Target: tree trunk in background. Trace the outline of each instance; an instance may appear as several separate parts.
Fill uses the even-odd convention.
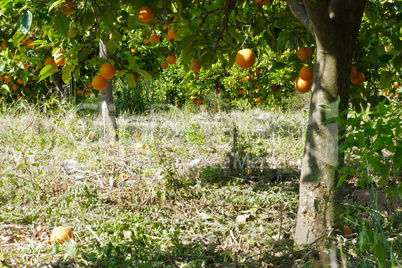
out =
[[[60,75],[60,73],[54,73],[53,76],[53,80],[56,87],[57,92],[58,96],[60,102],[67,97],[67,92],[65,84],[64,86]]]
[[[309,20],[313,29],[316,41],[316,59],[314,67],[314,75],[310,105],[309,118],[304,152],[302,162],[302,168],[299,193],[299,206],[295,234],[295,242],[300,245],[311,243],[323,237],[335,226],[335,203],[336,195],[335,191],[338,175],[339,162],[343,159],[337,153],[339,138],[338,125],[334,123],[322,125],[325,120],[338,114],[338,110],[342,111],[347,108],[349,99],[350,75],[353,53],[366,0],[331,0],[329,7],[327,1],[319,0],[304,0],[303,3]],[[324,109],[319,105],[330,105],[333,109]],[[335,103],[340,96],[339,109]]]
[[[101,109],[103,122],[103,126],[104,142],[109,143],[116,142],[117,138],[117,131],[116,133],[117,128],[114,105],[113,98],[113,91],[112,80],[107,79],[107,85],[105,89],[101,91]],[[111,56],[107,49],[106,44],[103,43],[102,38],[99,43],[99,56],[104,59],[111,59]]]

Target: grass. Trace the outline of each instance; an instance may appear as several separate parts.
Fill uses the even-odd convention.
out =
[[[207,110],[196,113],[175,108],[155,110],[146,115],[123,115],[118,118],[120,142],[106,145],[102,140],[101,121],[96,114],[78,116],[73,108],[41,113],[30,107],[6,109],[0,116],[0,205],[0,266],[39,266],[50,265],[62,267],[90,266],[103,267],[310,267],[319,254],[314,246],[301,249],[294,245],[292,237],[297,211],[300,164],[308,115],[304,112],[267,112],[259,109],[211,114]],[[72,227],[77,243],[47,244],[52,229],[60,225]],[[80,164],[79,171],[68,175],[60,171],[60,165],[66,159],[76,160]],[[344,247],[353,246],[345,240]]]

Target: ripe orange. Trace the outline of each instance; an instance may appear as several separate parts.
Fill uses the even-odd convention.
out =
[[[357,71],[355,67],[353,65],[351,68],[351,79],[352,79],[357,75]]]
[[[162,69],[167,69],[168,67],[168,63],[167,62],[163,62],[161,65]]]
[[[243,79],[244,82],[248,82],[249,81],[249,77],[247,76],[246,75]]]
[[[261,4],[262,1],[262,5],[264,5],[269,4],[267,3],[271,0],[254,0],[258,3]]]
[[[301,79],[309,81],[313,79],[313,73],[308,66],[304,66],[300,69],[299,74],[299,75]]]
[[[311,87],[311,81],[307,81],[302,79],[298,76],[295,81],[295,87],[298,92],[302,93],[306,93],[310,91]]]
[[[100,75],[96,75],[93,79],[92,82],[93,88],[97,90],[101,90],[100,91],[105,89],[107,84],[107,80]]]
[[[51,236],[49,240],[49,244],[52,244],[52,242],[56,241],[61,244],[62,244],[70,239],[74,239],[74,236],[70,228],[61,226],[59,226],[52,231]]]
[[[164,36],[168,39],[172,39],[176,38],[176,35],[177,31],[174,31],[172,34],[171,27],[172,26],[168,26],[168,33]]]
[[[28,69],[29,65],[30,64],[26,61],[22,63],[22,65],[24,69]]]
[[[176,57],[173,55],[168,55],[167,58],[167,62],[170,64],[174,64],[176,61]]]
[[[216,94],[220,94],[220,90],[216,90]]]
[[[66,2],[61,5],[61,12],[67,15],[69,15],[73,13],[74,11],[74,5],[73,0],[67,0]]]
[[[299,59],[303,60],[307,60],[311,58],[312,56],[312,52],[310,48],[308,47],[302,47],[297,51]]]
[[[66,64],[64,55],[64,51],[60,49],[54,54],[54,60],[55,64],[59,65],[60,66],[64,66]]]
[[[81,90],[77,90],[77,93],[78,95],[82,93],[82,91]]]
[[[3,78],[1,74],[0,75],[0,83],[3,79]]]
[[[108,79],[112,79],[114,77],[115,73],[115,69],[113,65],[109,63],[105,63],[101,66],[100,70],[100,74],[103,78]]]
[[[130,50],[132,54],[135,54],[137,52],[136,49],[133,48]]]
[[[385,52],[387,52],[387,53],[391,51],[392,49],[393,48],[389,45],[386,45],[384,48]]]
[[[358,70],[357,69],[357,73],[356,76],[351,79],[351,82],[356,85],[359,85],[363,83],[365,79],[365,77],[364,73]]]
[[[4,76],[4,79],[5,83],[9,83],[11,80],[11,76],[7,74],[7,75]]]
[[[3,40],[1,44],[1,48],[4,50],[6,50],[6,41]]]
[[[93,87],[92,83],[89,83],[87,87],[90,89]]]
[[[399,88],[399,82],[395,81],[394,84],[394,88],[396,88],[394,89]]]
[[[140,78],[138,76],[134,75],[134,80],[135,82],[139,82]]]
[[[33,48],[34,46],[30,44],[34,41],[31,39],[30,39],[26,41],[26,46],[29,48]]]
[[[191,60],[190,66],[194,72],[196,72],[200,71],[202,63],[200,62],[202,61],[197,60],[193,60],[192,62]]]
[[[87,91],[84,93],[88,96],[91,94],[89,93],[91,92]]]
[[[230,99],[228,99],[225,101],[229,103],[230,101]]]
[[[140,8],[140,21],[144,22],[148,22],[151,21],[154,15],[152,10],[151,8],[147,6],[144,6]]]
[[[160,39],[159,36],[158,36],[154,33],[153,32],[150,36],[150,41],[153,43],[158,43]]]
[[[147,39],[143,39],[143,44],[146,45],[148,44],[148,40]]]
[[[45,60],[44,64],[47,65],[56,65],[56,64],[53,58],[51,57],[47,57]],[[57,69],[57,66],[56,66],[51,69]]]
[[[13,90],[17,90],[18,89],[18,85],[14,84],[12,87]]]
[[[18,78],[17,81],[18,84],[23,84],[23,80],[20,78]]]
[[[247,48],[239,51],[238,52],[236,56],[236,62],[238,66],[244,69],[249,68],[253,66],[255,62],[255,56],[252,50],[251,50]]]

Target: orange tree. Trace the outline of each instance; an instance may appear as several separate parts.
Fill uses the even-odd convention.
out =
[[[128,45],[131,38],[145,41],[152,33],[156,33],[167,48],[165,56],[174,52],[186,72],[190,72],[197,63],[201,73],[219,61],[225,74],[229,68],[238,68],[235,63],[238,50],[248,48],[254,52],[260,72],[265,73],[282,71],[284,75],[276,89],[268,85],[265,90],[279,90],[283,83],[288,88],[292,87],[301,66],[308,65],[313,71],[309,122],[307,131],[300,185],[299,210],[295,232],[295,240],[297,244],[311,243],[325,236],[335,225],[334,201],[339,177],[338,169],[343,164],[343,153],[338,151],[338,146],[345,134],[339,130],[339,122],[325,123],[329,118],[341,115],[345,118],[347,113],[339,113],[353,107],[357,111],[376,106],[379,102],[388,100],[378,94],[379,90],[388,94],[397,94],[399,89],[390,86],[401,68],[400,41],[401,16],[397,15],[401,8],[399,2],[369,2],[364,16],[366,0],[316,0],[264,1],[260,3],[251,0],[207,1],[172,0],[149,1],[63,0],[48,1],[2,0],[1,11],[3,15],[1,36],[6,42],[6,50],[1,54],[10,61],[0,69],[3,74],[20,72],[12,67],[26,60],[34,68],[41,70],[38,79],[39,83],[50,76],[54,80],[60,79],[65,82],[75,79],[85,85],[90,82],[103,63],[108,62],[114,65],[117,72],[113,79],[107,81],[106,89],[101,92],[102,112],[105,124],[111,126],[109,133],[112,141],[115,137],[112,130],[116,128],[112,92],[112,81],[122,79],[132,86],[138,81],[137,76],[150,80],[161,62],[149,61],[137,56]],[[66,64],[55,69],[53,65],[44,66],[44,59],[54,55],[59,49],[63,50]],[[351,75],[352,65],[365,74],[365,80],[356,80],[356,71]],[[266,65],[261,64],[262,54],[272,55],[276,55],[274,60],[268,59]],[[253,72],[248,69],[237,69],[239,79]],[[221,76],[214,80],[219,87],[227,81]],[[3,83],[2,90],[7,91],[11,86]],[[28,67],[24,77],[30,76]],[[288,76],[288,68],[294,68]]]

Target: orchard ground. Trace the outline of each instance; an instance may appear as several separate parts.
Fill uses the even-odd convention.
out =
[[[286,111],[262,106],[244,111],[221,109],[217,111],[203,105],[189,104],[181,109],[166,104],[152,105],[146,114],[139,115],[119,114],[119,143],[106,145],[102,140],[102,122],[93,103],[47,111],[20,101],[11,106],[3,105],[0,117],[0,160],[2,168],[0,172],[0,265],[7,267],[20,267],[52,265],[58,267],[92,266],[105,267],[310,267],[319,261],[319,250],[315,244],[302,249],[294,245],[292,236],[298,205],[298,180],[300,176],[300,159],[303,152],[308,113],[308,93],[294,97],[295,105]],[[349,213],[341,216],[347,227],[333,238],[333,245],[338,248],[337,256],[345,267],[376,267],[376,258],[367,250],[359,248],[359,236],[361,240],[362,218],[371,218],[373,210],[370,205],[355,198],[356,189],[352,177],[347,184]],[[390,203],[379,200],[379,219],[393,244],[393,251],[400,261],[401,207],[394,204],[391,212]],[[57,226],[68,226],[74,231],[75,243],[56,244],[48,245],[50,233]],[[73,160],[73,169],[66,173],[65,160]]]

